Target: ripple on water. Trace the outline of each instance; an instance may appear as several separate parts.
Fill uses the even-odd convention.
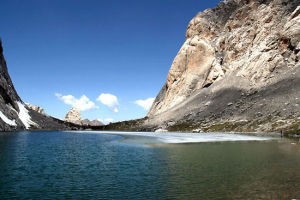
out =
[[[89,132],[24,132],[4,134],[0,135],[0,199],[290,199],[300,197],[300,153],[298,145],[291,145],[289,141],[271,138],[229,134],[206,134],[146,133],[143,137],[141,133],[133,133]],[[155,143],[164,145],[149,146],[143,144]],[[192,144],[177,145],[178,142],[188,143],[193,142]],[[241,142],[246,140],[254,142]]]

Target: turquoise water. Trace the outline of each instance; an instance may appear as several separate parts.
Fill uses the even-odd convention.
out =
[[[285,199],[300,198],[300,145],[294,144],[290,140],[255,137],[243,138],[238,141],[233,141],[233,135],[204,134],[190,134],[186,136],[182,134],[149,134],[145,137],[132,133],[110,133],[102,134],[91,132],[36,132],[0,133],[0,199]]]

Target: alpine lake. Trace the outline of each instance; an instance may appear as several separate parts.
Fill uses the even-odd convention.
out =
[[[300,199],[300,145],[299,140],[268,136],[261,136],[215,133],[153,133],[86,131],[25,131],[23,132],[6,132],[0,134],[0,199],[131,199],[272,199]]]

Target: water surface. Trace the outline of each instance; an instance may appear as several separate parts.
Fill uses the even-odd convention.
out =
[[[38,132],[29,132],[5,133],[0,134],[0,199],[141,199],[285,199],[300,198],[300,145],[294,141],[279,138],[216,134],[194,134],[158,133],[94,132]]]

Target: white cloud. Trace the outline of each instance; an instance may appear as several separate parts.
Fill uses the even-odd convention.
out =
[[[116,112],[120,111],[118,109],[118,105],[119,105],[117,97],[115,95],[102,93],[97,99],[97,101],[98,101],[105,105],[115,112]]]
[[[71,106],[76,108],[82,111],[93,109],[98,109],[99,107],[95,105],[95,103],[90,100],[86,95],[83,95],[78,99],[71,95],[67,95],[63,96],[62,94],[56,93],[55,95],[58,99],[62,101],[66,104],[71,105]]]
[[[147,98],[149,99],[141,100],[136,100],[134,103],[144,108],[145,110],[149,110],[151,107],[155,99],[156,98]]]

